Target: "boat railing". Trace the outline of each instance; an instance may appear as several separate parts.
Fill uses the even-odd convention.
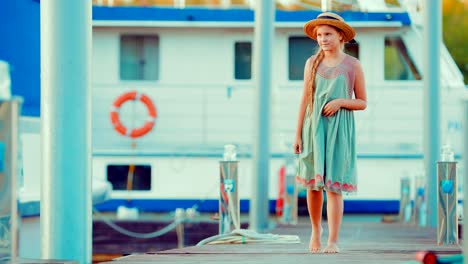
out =
[[[381,11],[396,11],[403,8],[398,0],[383,0],[379,1],[371,0],[276,0],[276,8],[282,10],[331,10],[340,12],[343,11],[368,11],[372,12]],[[233,9],[254,9],[256,0],[93,0],[93,5],[97,6],[120,7],[151,7],[174,8],[210,8]],[[415,0],[411,2],[417,2],[420,0]]]
[[[114,7],[125,6],[148,7],[157,7],[180,8],[200,7],[207,8],[251,8],[253,1],[243,0],[234,0],[230,1],[222,0],[213,1],[207,0],[93,0],[93,5],[98,6],[105,6]]]

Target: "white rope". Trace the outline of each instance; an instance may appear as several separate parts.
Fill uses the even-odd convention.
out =
[[[142,97],[144,94],[140,93],[136,93],[136,95],[134,101],[140,101]]]
[[[184,222],[186,220],[183,218],[177,219],[165,227],[159,230],[153,232],[147,233],[139,233],[127,230],[117,225],[111,221],[107,219],[94,207],[93,208],[93,212],[105,223],[113,229],[118,232],[127,236],[136,238],[145,239],[158,237],[163,235],[167,233],[173,229],[178,225]]]
[[[145,120],[146,122],[150,122],[155,123],[156,118],[150,117],[152,116],[147,116]]]
[[[222,244],[246,244],[250,243],[263,244],[293,244],[300,243],[299,237],[295,235],[278,235],[269,233],[267,234],[260,234],[252,230],[242,229],[235,229],[229,234],[216,235],[205,239],[199,242],[197,246],[205,245]]]

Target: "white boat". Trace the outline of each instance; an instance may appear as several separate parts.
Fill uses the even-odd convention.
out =
[[[187,6],[183,8],[116,8],[98,7],[94,9],[93,50],[93,177],[110,180],[124,189],[114,188],[112,198],[117,200],[110,208],[131,197],[146,209],[163,210],[190,206],[201,199],[205,201],[201,209],[217,211],[219,162],[222,156],[223,144],[234,144],[238,147],[240,160],[239,183],[242,211],[247,210],[247,201],[251,194],[252,171],[251,166],[251,147],[254,124],[250,118],[253,114],[255,84],[251,72],[253,32],[253,12],[249,9],[201,9]],[[339,12],[357,30],[356,45],[349,45],[349,52],[359,58],[365,72],[368,96],[368,108],[362,112],[356,112],[359,190],[356,196],[345,197],[347,212],[371,212],[398,211],[401,177],[423,175],[422,143],[423,131],[423,86],[421,75],[423,60],[421,15],[415,6],[391,6],[382,1],[343,1],[343,5],[353,2],[352,10]],[[313,42],[303,34],[303,22],[316,17],[320,9],[302,11],[277,11],[276,15],[273,58],[271,156],[269,196],[272,202],[277,198],[279,169],[291,155],[299,102],[302,90],[302,75],[304,62],[313,52]],[[155,126],[149,134],[134,140],[116,133],[109,118],[112,103],[119,96],[129,90],[148,95],[153,100],[158,112]],[[446,48],[442,45],[441,60],[441,129],[443,142],[450,141],[458,155],[461,151],[461,105],[458,94],[465,91],[462,76]],[[142,103],[121,109],[121,121],[130,126],[141,126],[149,115]],[[140,165],[141,190],[125,191],[127,167],[122,167],[119,175],[112,166]],[[132,111],[137,114],[132,120]]]
[[[219,192],[219,165],[225,144],[235,144],[238,150],[239,164],[239,195],[241,199],[241,211],[248,211],[248,200],[251,196],[252,169],[251,150],[254,125],[252,121],[255,83],[252,78],[253,11],[248,5],[224,6],[188,6],[177,0],[178,6],[128,7],[109,7],[110,1],[95,1],[93,12],[93,66],[92,103],[93,179],[112,182],[113,186],[109,201],[98,207],[103,210],[114,210],[131,199],[133,204],[145,211],[171,211],[179,207],[190,207],[199,202],[198,210],[217,211]],[[422,142],[423,132],[423,86],[421,74],[423,62],[421,14],[416,1],[401,1],[402,5],[393,5],[383,1],[334,1],[337,10],[357,31],[356,44],[348,44],[347,51],[361,61],[365,74],[369,105],[365,111],[356,112],[358,163],[358,194],[345,197],[345,212],[397,213],[400,194],[400,178],[406,176],[423,176]],[[320,10],[315,1],[289,1],[310,8],[306,10],[277,10],[273,51],[271,157],[269,185],[269,196],[272,207],[278,195],[278,171],[292,155],[291,145],[294,138],[299,102],[302,90],[302,73],[305,60],[314,52],[314,43],[304,35],[302,27],[305,22],[316,17]],[[441,134],[443,142],[449,141],[459,159],[462,143],[460,94],[465,92],[463,77],[446,48],[442,44],[441,59]],[[114,103],[118,97],[131,91],[147,95],[158,111],[154,126],[145,136],[133,139],[117,132],[110,118]],[[151,118],[144,103],[123,103],[119,112],[119,121],[129,130],[143,126]],[[38,84],[17,93],[25,97],[26,114],[38,115],[39,98],[28,93],[28,89],[39,89]],[[135,175],[132,190],[127,190],[127,176],[130,165],[135,165]],[[32,174],[27,177],[38,181],[39,174]],[[284,7],[289,6],[283,1],[278,1]]]

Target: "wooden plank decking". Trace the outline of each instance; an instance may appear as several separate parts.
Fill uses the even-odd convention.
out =
[[[136,254],[118,258],[108,263],[116,264],[131,263],[251,263],[286,263],[290,264],[313,263],[411,263],[415,258],[415,253],[422,250],[431,250],[443,255],[450,255],[461,254],[461,245],[452,245],[436,246],[436,229],[427,227],[422,228],[415,226],[396,223],[368,222],[343,222],[340,245],[341,253],[337,254],[311,254],[308,250],[308,243],[310,236],[310,224],[303,220],[297,226],[279,226],[268,232],[276,234],[298,235],[301,240],[301,244],[247,244],[213,245],[195,246],[158,252],[142,254]],[[326,223],[323,223],[325,233],[322,238],[322,243],[326,243],[327,230]]]

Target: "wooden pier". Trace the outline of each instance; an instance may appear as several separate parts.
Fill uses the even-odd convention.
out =
[[[435,251],[438,255],[445,256],[461,254],[461,245],[446,245],[438,246],[436,242],[436,228],[420,227],[408,224],[390,223],[379,221],[346,220],[346,216],[342,227],[339,245],[341,250],[340,254],[311,254],[307,248],[310,237],[310,225],[307,218],[302,218],[296,226],[278,226],[267,233],[283,235],[296,235],[300,237],[301,243],[297,244],[234,244],[191,246],[185,248],[168,250],[157,252],[149,252],[142,254],[134,254],[117,258],[109,262],[113,264],[134,263],[254,263],[289,263],[293,264],[308,263],[420,263],[414,260],[416,253],[423,250]],[[326,243],[328,232],[326,223],[323,223],[324,231],[322,238],[322,244]]]

